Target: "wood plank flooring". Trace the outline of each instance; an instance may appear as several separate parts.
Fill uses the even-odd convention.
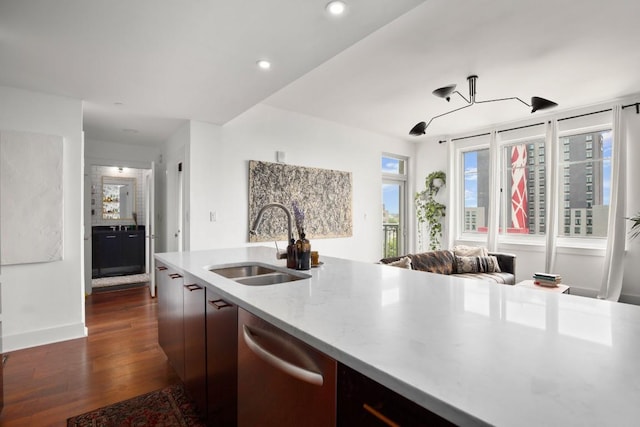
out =
[[[96,293],[86,298],[86,321],[89,337],[11,352],[4,368],[4,409],[0,417],[0,427],[26,426],[66,426],[67,418],[179,382],[179,378],[169,364],[157,341],[157,300],[150,297],[147,287],[133,289]]]

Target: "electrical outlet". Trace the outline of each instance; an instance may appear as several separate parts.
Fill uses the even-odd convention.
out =
[[[216,211],[210,211],[210,222],[216,222],[217,220],[217,215]]]

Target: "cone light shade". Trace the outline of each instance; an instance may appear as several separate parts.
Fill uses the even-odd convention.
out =
[[[537,112],[535,111],[542,110],[552,108],[557,106],[558,104],[552,101],[548,100],[544,98],[534,96],[534,97],[531,98],[532,113]]]
[[[410,134],[411,135],[415,136],[419,136],[425,134],[426,128],[426,121],[425,123],[424,121],[417,124],[411,129]]]
[[[433,95],[446,99],[448,101],[450,101],[450,96],[454,91],[457,85],[453,84],[443,87],[439,88],[433,91]]]

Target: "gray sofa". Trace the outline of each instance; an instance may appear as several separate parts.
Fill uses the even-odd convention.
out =
[[[485,257],[457,257],[453,251],[449,250],[437,250],[414,254],[409,254],[401,256],[381,259],[379,263],[386,264],[404,264],[402,261],[408,257],[411,261],[411,269],[441,274],[454,275],[458,277],[474,278],[480,280],[491,281],[502,284],[515,285],[516,256],[512,254],[502,253],[488,253],[489,257],[495,257],[499,268],[492,268],[492,260]],[[462,267],[463,271],[459,271]],[[498,269],[501,271],[493,271]]]

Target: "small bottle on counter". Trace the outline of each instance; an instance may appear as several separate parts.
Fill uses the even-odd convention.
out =
[[[290,241],[289,245],[287,247],[287,268],[296,269],[297,269],[296,243],[293,237]]]
[[[310,242],[305,238],[305,234],[303,231],[300,235],[300,239],[296,243],[297,265],[296,270],[308,270],[311,268],[310,263],[310,259],[311,249]]]

